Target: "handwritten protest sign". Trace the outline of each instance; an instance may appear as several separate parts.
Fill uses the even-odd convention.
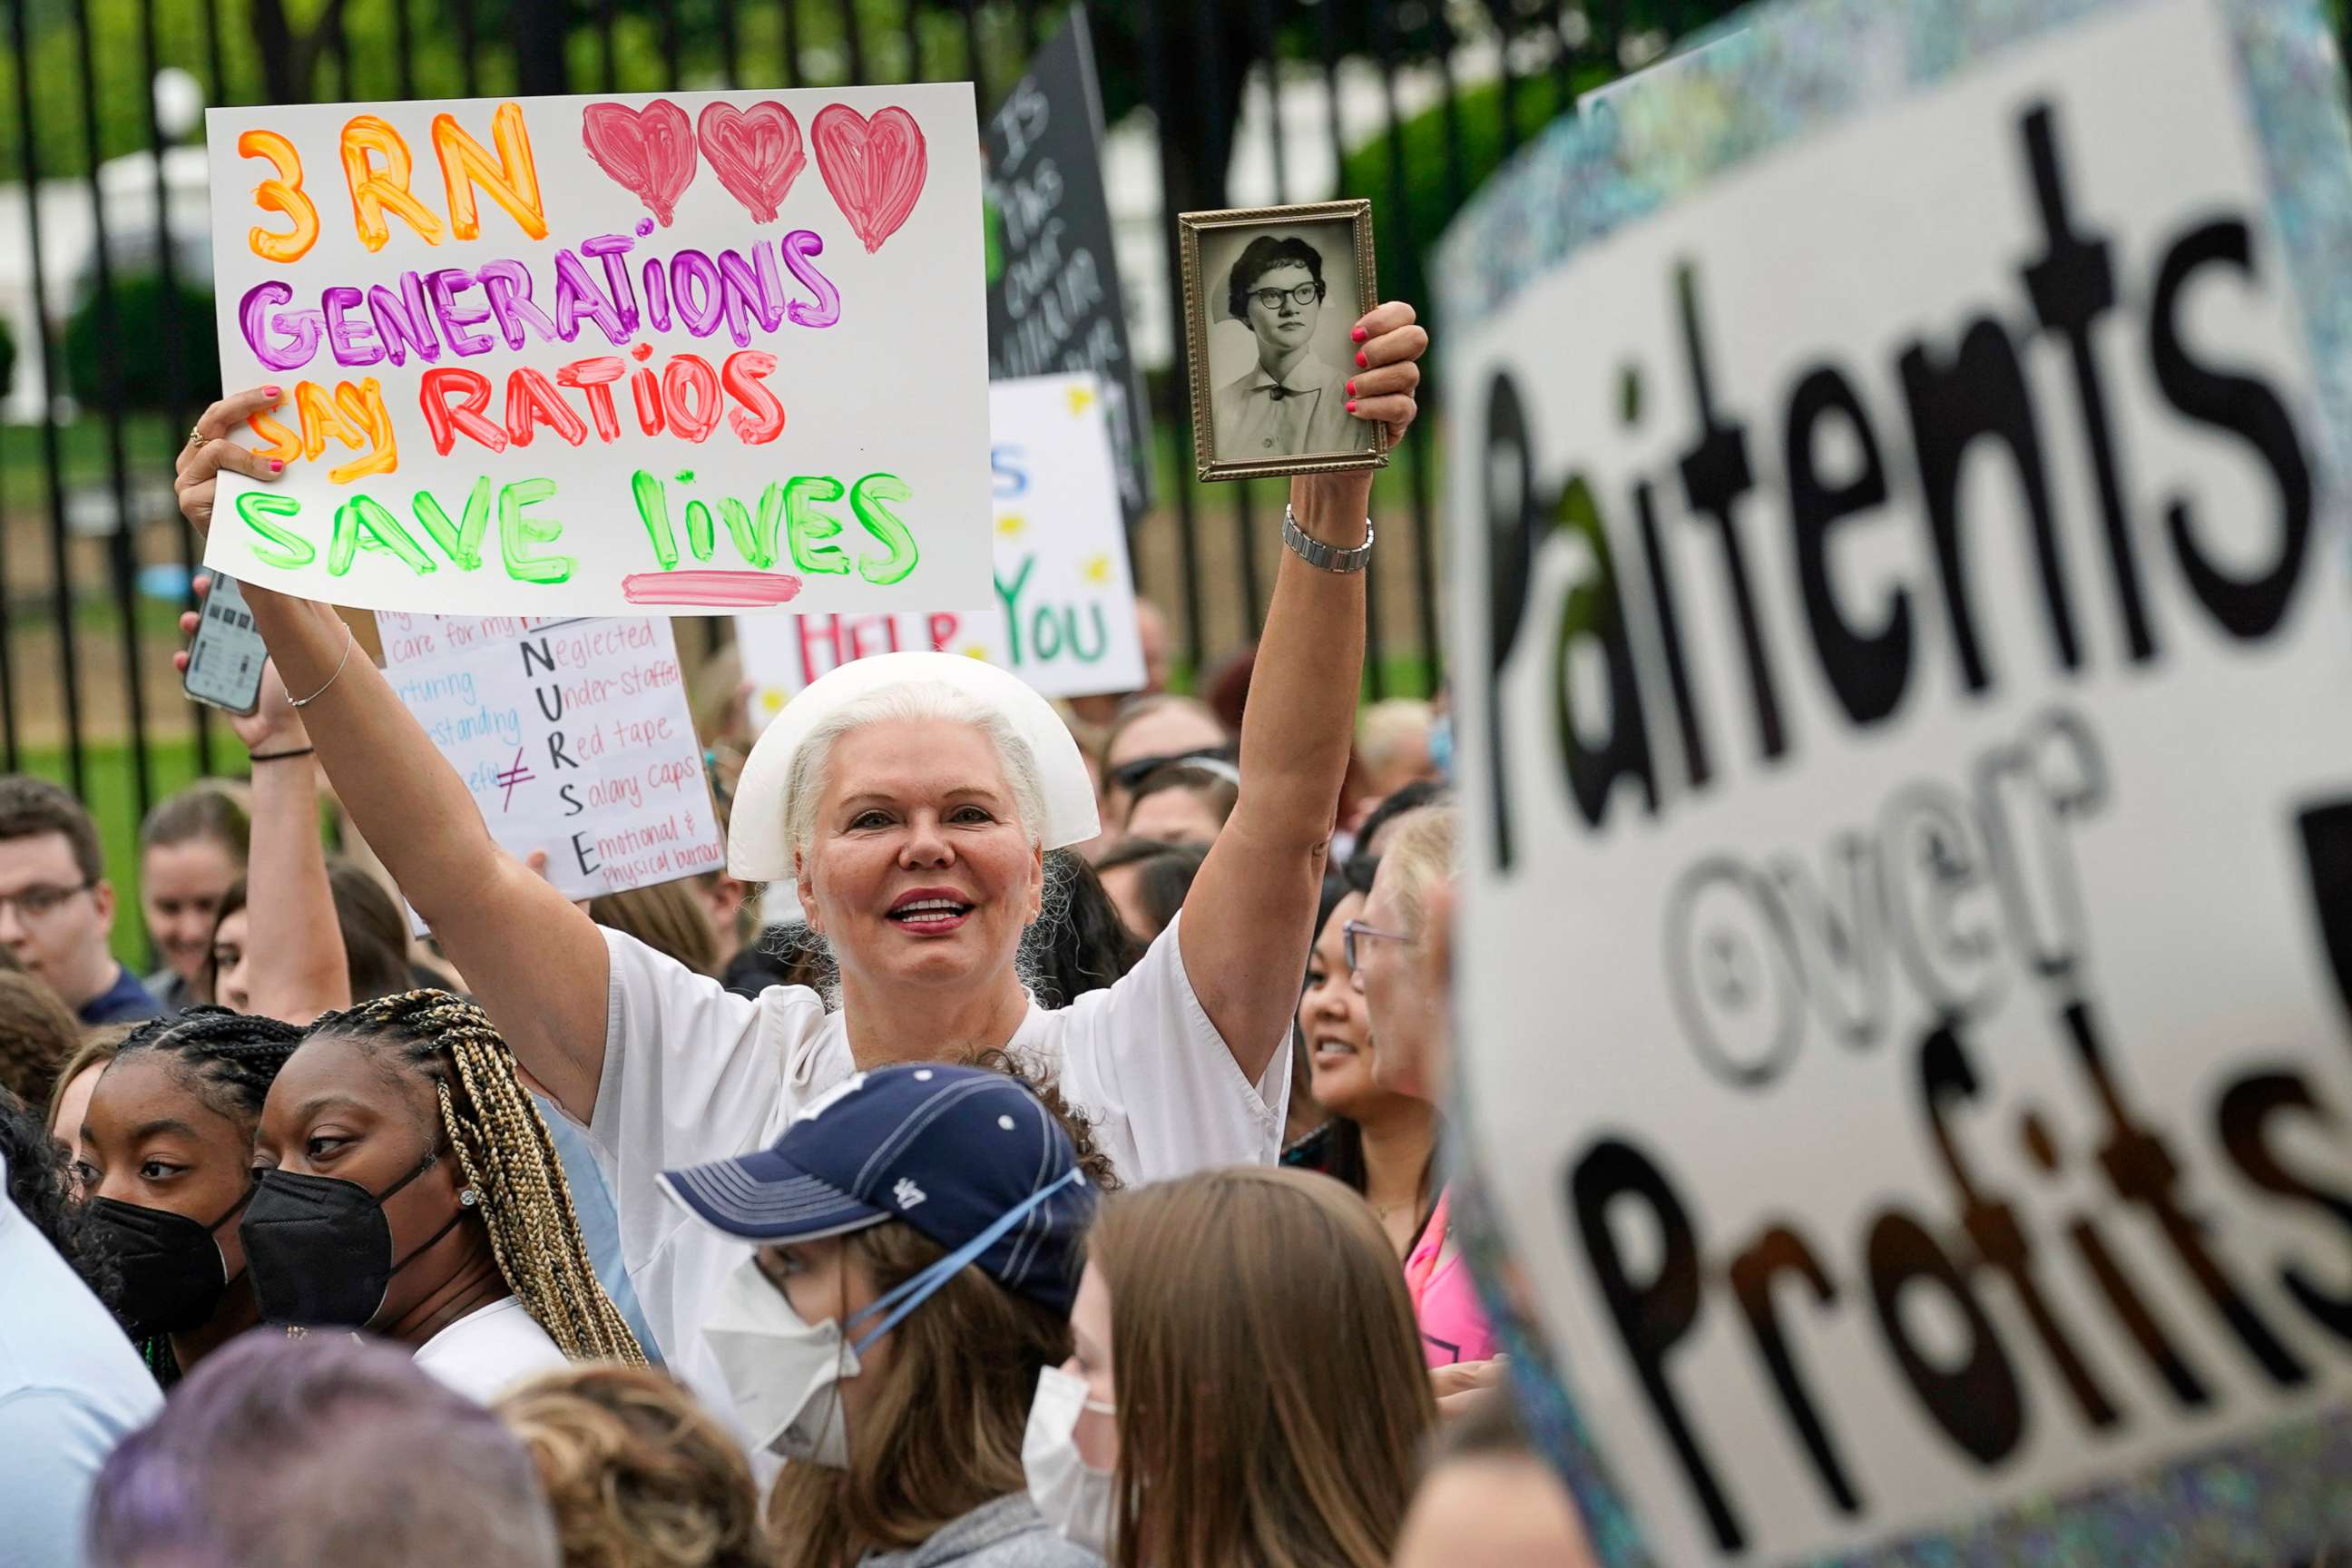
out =
[[[1558,1447],[1614,1564],[2297,1561],[2340,1531],[2352,1435],[2352,751],[2337,721],[2352,686],[2352,610],[2344,578],[2345,252],[2352,197],[2341,70],[2302,7],[2189,0],[2037,8],[1832,2],[1777,14],[1622,108],[1612,142],[1564,131],[1462,220],[1442,259],[1460,449],[1448,468],[1469,558],[1457,582],[1468,887],[1459,940],[1463,1104],[1500,1226],[1573,1403]]]
[[[992,464],[995,494],[994,607],[890,616],[741,616],[737,623],[753,724],[763,724],[802,687],[838,664],[877,653],[909,648],[960,652],[1002,665],[1051,698],[1135,690],[1144,682],[1132,582],[1097,382],[1083,374],[1002,381],[991,385]]]
[[[1018,378],[1059,372],[1092,371],[1106,400],[1125,521],[1139,523],[1151,500],[1152,478],[1148,405],[1130,343],[1101,167],[1102,110],[1084,9],[1071,5],[1059,33],[1042,48],[984,128],[992,224],[988,320],[992,375]]]
[[[206,560],[242,579],[341,604],[434,613],[635,614],[762,607],[886,610],[985,594],[985,354],[976,120],[968,84],[793,91],[235,108],[208,111],[219,342],[227,386],[279,385],[281,403],[252,422],[265,453],[289,465],[271,485],[226,476]]]
[[[673,879],[721,866],[724,853],[670,625],[647,617],[550,620],[505,617],[442,618],[380,612],[386,673],[400,699],[467,784],[495,840],[518,858],[546,851],[550,880],[571,897],[583,898]]]

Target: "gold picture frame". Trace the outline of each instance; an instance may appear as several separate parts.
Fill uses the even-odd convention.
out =
[[[1319,312],[1338,296],[1326,247],[1308,240],[1320,266],[1315,319],[1307,324],[1291,369],[1277,377],[1255,358],[1239,377],[1219,385],[1218,359],[1230,376],[1234,357],[1230,345],[1219,355],[1212,353],[1212,329],[1228,318],[1244,321],[1262,357],[1267,342],[1255,324],[1230,309],[1213,314],[1205,293],[1211,283],[1230,275],[1245,231],[1342,226],[1352,251],[1343,276],[1354,291],[1353,310],[1340,323],[1339,342],[1350,356],[1355,351],[1345,331],[1378,301],[1370,200],[1359,198],[1318,203],[1181,213],[1177,216],[1197,477],[1205,481],[1384,468],[1390,458],[1387,427],[1323,405],[1339,399],[1338,388],[1353,372],[1315,351],[1318,342],[1332,337]],[[1370,433],[1366,446],[1290,451],[1276,451],[1293,427],[1304,437],[1333,428],[1336,417]],[[1279,402],[1311,392],[1314,399],[1286,426],[1279,416]],[[1251,392],[1270,394],[1275,414],[1252,405]],[[1248,437],[1259,443],[1254,451],[1221,450],[1220,437],[1237,448]],[[1323,384],[1306,389],[1292,384],[1302,372]]]

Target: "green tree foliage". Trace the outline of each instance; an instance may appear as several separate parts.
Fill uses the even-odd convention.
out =
[[[68,388],[85,407],[100,411],[170,410],[201,405],[217,395],[220,382],[212,293],[182,282],[169,297],[160,277],[150,271],[113,280],[111,327],[94,290],[67,321],[63,349]],[[110,386],[100,345],[110,342],[117,346],[114,384]]]

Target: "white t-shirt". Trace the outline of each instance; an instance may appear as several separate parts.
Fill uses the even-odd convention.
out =
[[[590,1131],[610,1165],[625,1266],[666,1362],[718,1413],[732,1410],[723,1380],[698,1331],[715,1290],[751,1248],[709,1228],[665,1196],[658,1173],[772,1145],[800,1110],[856,1071],[844,1019],[807,987],[774,986],[748,1000],[618,931],[605,930],[610,972],[605,1054]],[[1091,1118],[1097,1142],[1127,1185],[1223,1166],[1278,1161],[1290,1079],[1288,1029],[1259,1082],[1248,1082],[1193,992],[1172,921],[1129,975],[1061,1010],[1032,1006],[1006,1048]]]
[[[509,1296],[481,1307],[443,1328],[415,1352],[414,1361],[442,1384],[485,1405],[517,1382],[568,1364],[566,1357],[518,1299]]]

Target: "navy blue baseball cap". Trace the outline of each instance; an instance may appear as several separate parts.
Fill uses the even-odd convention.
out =
[[[809,1106],[769,1149],[661,1173],[664,1189],[697,1217],[729,1236],[761,1244],[819,1239],[898,1219],[953,1254],[998,1230],[971,1261],[1008,1289],[1066,1313],[1076,1295],[1084,1233],[1093,1215],[1096,1189],[1077,1170],[1077,1152],[1059,1121],[1027,1087],[1003,1073],[971,1067],[893,1066],[856,1075]],[[1017,1222],[1001,1224],[1026,1205]]]

